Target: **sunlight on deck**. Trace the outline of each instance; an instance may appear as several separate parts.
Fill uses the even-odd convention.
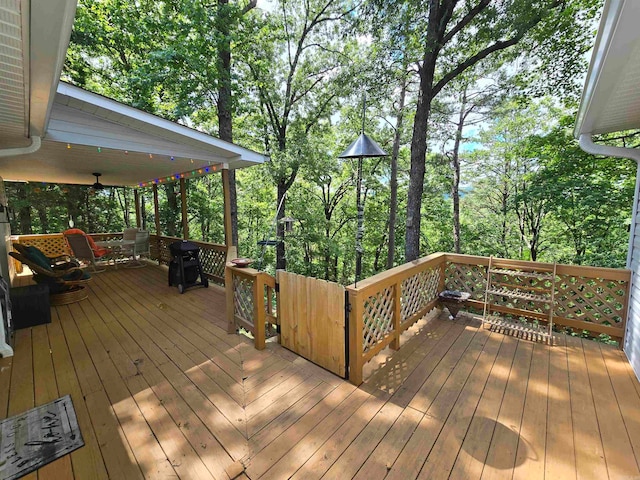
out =
[[[193,289],[182,295],[166,285],[166,270],[151,265],[137,270],[121,269],[95,275],[88,300],[52,309],[52,324],[17,331],[15,358],[0,360],[0,408],[6,417],[70,392],[87,446],[42,468],[39,478],[226,478],[245,469],[240,478],[358,479],[459,478],[511,477],[516,478],[618,478],[639,476],[637,453],[640,449],[640,387],[620,350],[558,334],[554,347],[532,343],[480,327],[477,317],[461,313],[454,322],[435,311],[403,334],[400,351],[385,350],[365,367],[365,382],[359,389],[270,341],[264,351],[256,351],[247,337],[226,334],[222,289]]]

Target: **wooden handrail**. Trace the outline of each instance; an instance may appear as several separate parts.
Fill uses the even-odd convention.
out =
[[[349,297],[350,308],[349,321],[350,380],[355,384],[362,383],[362,369],[365,363],[387,346],[399,348],[400,334],[438,304],[437,293],[443,290],[471,290],[476,295],[467,302],[470,306],[481,309],[484,305],[483,294],[489,257],[438,252],[383,272],[346,287]],[[623,340],[629,297],[631,271],[624,269],[557,264],[554,323],[571,328],[606,334]],[[500,263],[515,268],[553,268],[553,264],[520,260],[500,259]],[[495,308],[505,314],[520,315],[523,310],[506,305]],[[448,273],[451,265],[461,266],[468,278],[452,275],[454,271]],[[408,289],[413,280],[421,290],[420,296],[412,296]],[[423,285],[424,281],[425,272],[430,272],[432,282],[437,278],[437,288],[431,283]],[[415,311],[402,312],[410,304]],[[540,311],[540,320],[545,321],[547,315]],[[598,322],[584,320],[598,317]],[[371,329],[378,329],[372,334]]]

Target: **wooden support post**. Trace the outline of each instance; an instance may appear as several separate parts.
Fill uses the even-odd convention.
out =
[[[161,236],[160,217],[159,211],[158,192],[157,185],[153,183],[153,189],[154,211],[154,216],[155,226],[156,232],[155,232],[157,237]]]
[[[233,245],[232,236],[231,206],[230,197],[229,172],[228,166],[224,166],[222,170],[223,197],[224,199],[224,224],[225,244],[228,248]]]
[[[189,236],[187,206],[186,180],[184,178],[180,178],[180,187],[181,199],[182,213],[182,217],[183,237],[185,240],[189,238]]]
[[[227,328],[227,333],[231,334],[236,333],[234,305],[233,270],[227,265],[225,268],[225,282],[226,304]]]
[[[140,197],[137,187],[134,191],[135,212],[136,218],[136,227],[140,229],[142,224],[141,221]]]
[[[265,274],[260,272],[255,276],[253,284],[254,324],[254,336],[255,348],[262,351],[265,347],[265,323],[266,317],[264,302],[264,285],[262,276]]]
[[[402,283],[403,282],[399,281],[394,284],[394,293],[393,300],[394,304],[393,317],[394,339],[390,344],[390,348],[397,351],[400,347],[401,323],[402,323],[401,314],[401,293]]]
[[[360,385],[363,381],[363,309],[362,300],[358,297],[357,292],[349,291],[349,302],[351,307],[349,323],[349,381],[355,385]]]

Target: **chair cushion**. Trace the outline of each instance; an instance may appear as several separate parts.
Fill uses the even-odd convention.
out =
[[[27,258],[39,266],[49,271],[53,271],[50,263],[50,259],[40,250],[36,247],[32,246],[28,246],[26,249],[26,254]]]

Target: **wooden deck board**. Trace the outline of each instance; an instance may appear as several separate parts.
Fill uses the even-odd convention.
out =
[[[52,324],[16,331],[15,357],[0,360],[0,419],[66,394],[71,394],[86,445],[26,478],[229,478],[230,472],[244,479],[273,478],[327,479],[440,478],[468,479],[489,478],[616,478],[640,476],[640,386],[623,354],[610,347],[560,335],[552,348],[483,329],[472,316],[462,314],[453,322],[436,313],[424,318],[402,335],[403,348],[398,351],[385,350],[367,366],[369,379],[358,389],[271,341],[263,351],[255,351],[249,338],[226,334],[225,301],[221,288],[190,289],[183,295],[166,284],[166,270],[151,265],[140,269],[121,268],[94,275],[87,301],[52,308]]]

